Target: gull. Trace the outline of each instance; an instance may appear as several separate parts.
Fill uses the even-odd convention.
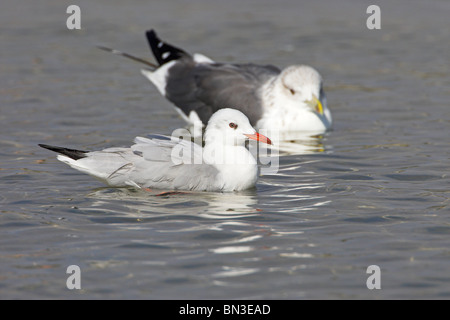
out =
[[[258,175],[258,168],[257,161],[245,146],[245,142],[249,139],[272,145],[271,140],[258,132],[251,126],[247,117],[241,112],[234,109],[226,108],[219,110],[212,115],[205,130],[205,142],[204,147],[187,140],[159,135],[151,138],[136,137],[133,145],[129,148],[115,147],[97,151],[84,151],[42,144],[38,146],[60,153],[57,159],[82,172],[90,175],[114,187],[121,187],[130,186],[144,189],[149,188],[179,190],[228,192],[239,191],[255,187]]]
[[[287,132],[308,132],[314,134],[323,133],[332,128],[332,116],[327,104],[322,78],[318,71],[309,65],[291,65],[282,70],[272,65],[260,65],[251,63],[237,64],[216,62],[202,54],[196,53],[192,55],[181,49],[162,41],[153,30],[147,30],[146,35],[148,42],[158,64],[155,64],[123,52],[105,47],[99,48],[134,60],[146,64],[147,68],[141,70],[142,74],[149,79],[161,94],[174,105],[175,109],[190,126],[201,128],[206,124],[213,113],[222,108],[234,108],[240,110],[249,118],[251,125],[258,129],[275,130]]]

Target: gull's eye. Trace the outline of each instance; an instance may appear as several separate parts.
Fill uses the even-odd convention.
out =
[[[237,129],[238,125],[232,122],[230,124],[229,122],[229,127],[233,129]]]
[[[296,94],[294,93],[296,93],[294,89],[289,89],[291,94],[294,95]]]

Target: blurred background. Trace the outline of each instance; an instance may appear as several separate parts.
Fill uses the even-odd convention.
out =
[[[81,298],[160,299],[425,299],[450,297],[449,254],[450,219],[449,214],[450,24],[450,2],[444,0],[356,1],[233,0],[227,1],[100,1],[2,0],[0,15],[0,299],[77,299]],[[141,65],[95,48],[103,44],[153,61],[144,33],[153,27],[162,39],[192,53],[199,52],[219,62],[249,62],[285,66],[302,63],[312,65],[322,74],[335,129],[307,144],[307,152],[283,154],[278,174],[261,176],[256,189],[238,194],[187,194],[163,197],[134,190],[109,188],[55,160],[55,155],[37,147],[38,142],[89,150],[130,144],[135,136],[150,133],[170,134],[174,129],[184,126],[183,120],[140,72]],[[81,266],[82,290],[67,290],[65,269],[72,264]],[[382,290],[368,290],[366,268],[373,263],[381,267]],[[81,31],[66,28],[67,6],[74,4],[81,8]],[[381,8],[381,30],[368,30],[366,7],[374,4]]]

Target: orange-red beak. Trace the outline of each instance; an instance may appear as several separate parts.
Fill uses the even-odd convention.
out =
[[[270,145],[272,144],[271,140],[267,137],[263,135],[256,132],[255,134],[243,134],[246,136],[250,139],[256,140],[261,142],[266,143]]]

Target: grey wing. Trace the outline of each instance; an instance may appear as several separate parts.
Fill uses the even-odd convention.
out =
[[[141,160],[135,162],[135,172],[131,178],[138,185],[145,187],[150,187],[169,189],[198,190],[216,190],[221,188],[216,179],[218,172],[216,168],[202,162],[202,147],[189,141],[162,136],[158,136],[160,137],[151,139],[139,137],[135,139],[136,144],[132,146],[133,153],[140,156]]]
[[[91,175],[113,186],[151,187],[162,189],[205,190],[211,191],[222,189],[216,177],[219,171],[214,167],[202,162],[202,147],[189,141],[163,136],[158,136],[151,139],[139,137],[135,138],[135,144],[130,148],[110,148],[100,151],[86,152],[83,157],[74,159],[62,154],[58,155],[58,159],[80,171]]]
[[[135,143],[131,148],[134,154],[141,156],[147,161],[156,162],[163,162],[173,166],[181,164],[200,163],[202,162],[202,153],[203,151],[201,146],[192,142],[189,140],[161,135],[152,135],[148,138],[142,137],[135,137]]]
[[[255,125],[262,115],[261,97],[259,92],[262,85],[269,79],[279,74],[280,70],[273,66],[263,66],[252,64],[244,64],[238,65],[214,63],[214,64],[203,63],[199,64],[180,63],[173,66],[170,70],[170,75],[166,87],[166,92],[167,98],[184,111],[188,117],[191,111],[196,111],[203,123],[206,124],[212,114],[219,109],[228,107],[237,109],[246,114],[252,125]]]
[[[176,171],[176,175],[173,181],[173,188],[176,189],[188,190],[209,191],[221,191],[224,187],[223,183],[218,179],[218,170],[211,165],[202,163],[200,164],[185,164],[178,166]]]

